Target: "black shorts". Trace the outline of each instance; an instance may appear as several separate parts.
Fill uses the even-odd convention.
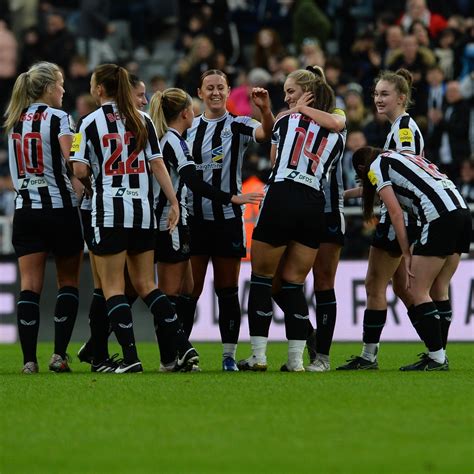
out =
[[[13,221],[12,240],[13,246],[17,257],[39,252],[50,252],[56,256],[70,256],[79,254],[84,249],[84,243],[78,207],[73,208],[47,209],[19,209],[15,210]]]
[[[305,185],[288,180],[281,182],[271,183],[262,205],[253,234],[252,238],[275,246],[287,245],[291,240],[312,248],[318,248],[325,231],[324,208],[325,201],[323,193]]]
[[[374,232],[371,245],[374,247],[384,250],[392,256],[396,257],[400,257],[402,253],[401,249],[396,236],[395,230],[387,214],[386,222],[381,223],[379,222],[376,227]],[[408,223],[410,224],[406,227],[409,244],[411,245],[416,242],[420,235],[421,227],[413,223]]]
[[[191,255],[201,255],[242,258],[246,256],[246,236],[242,217],[232,218],[222,221],[198,220],[189,215],[188,221],[190,229],[191,239]]]
[[[125,251],[131,254],[138,254],[155,249],[155,229],[119,228],[93,227],[93,233],[92,250],[95,255],[103,255],[116,254]]]
[[[84,240],[89,250],[92,251],[93,234],[93,230],[91,222],[92,222],[92,210],[87,210],[81,209],[80,211]]]
[[[427,224],[423,225],[419,240],[415,244],[413,254],[425,256],[438,256],[443,257],[455,254],[469,253],[472,229],[472,220],[469,209],[458,209],[453,211],[443,214],[437,219]]]
[[[340,211],[336,211],[338,212],[325,213],[325,230],[323,234],[321,239],[321,243],[331,243],[343,246],[345,239],[345,223],[344,214]]]
[[[176,263],[189,260],[190,256],[190,231],[188,225],[178,225],[171,234],[167,231],[156,231],[155,262]]]

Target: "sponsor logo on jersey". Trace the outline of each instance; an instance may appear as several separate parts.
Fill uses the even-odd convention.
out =
[[[46,179],[43,177],[35,177],[33,178],[24,178],[19,180],[19,185],[20,189],[25,189],[34,188],[45,187],[48,185]]]
[[[140,193],[139,190],[132,190],[125,188],[121,187],[123,188],[118,188],[115,194],[115,197],[140,197]]]
[[[210,170],[221,169],[223,168],[223,164],[221,163],[216,163],[212,162],[210,163],[206,163],[196,164],[196,170],[201,171]]]
[[[400,142],[412,142],[414,139],[412,131],[408,128],[404,128],[399,130],[399,136]]]
[[[224,155],[223,154],[223,147],[221,146],[215,148],[211,150],[212,160],[213,162],[222,161]]]
[[[368,175],[369,180],[372,185],[376,186],[378,182],[377,176],[373,170],[369,170]]]
[[[286,170],[286,178],[290,179],[295,181],[309,186],[313,186],[316,182],[316,177],[302,172],[299,172],[295,170],[288,170],[290,169]]]
[[[80,146],[82,141],[82,133],[75,133],[73,137],[73,141],[71,147],[71,152],[77,152],[80,150]]]

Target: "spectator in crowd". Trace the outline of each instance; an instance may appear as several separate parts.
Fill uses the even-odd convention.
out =
[[[474,156],[470,157],[472,158],[462,161],[460,168],[460,174],[459,178],[457,182],[457,186],[465,200],[469,204],[474,204]]]
[[[413,34],[417,39],[419,46],[422,47],[431,48],[431,41],[428,29],[424,23],[419,20],[415,20],[411,25],[408,31],[408,34]]]
[[[312,66],[317,65],[321,67],[325,67],[325,56],[324,52],[316,38],[305,38],[302,43],[301,48],[301,53],[299,57],[299,67],[305,68],[308,66]]]
[[[162,91],[166,89],[168,87],[167,84],[167,78],[162,75],[158,74],[153,76],[150,79],[150,85],[151,93],[153,94],[158,91]]]
[[[76,98],[82,94],[88,93],[90,89],[90,74],[88,70],[88,62],[86,57],[77,55],[77,56],[72,57],[67,73],[68,71],[66,82],[66,92],[63,101],[63,106],[66,111],[71,112],[74,110]]]
[[[46,33],[41,39],[43,59],[57,63],[66,73],[69,69],[70,59],[74,57],[76,50],[76,39],[67,29],[64,17],[59,12],[52,12],[47,16]]]
[[[437,62],[443,71],[446,79],[450,80],[454,78],[455,57],[454,49],[456,41],[456,35],[454,29],[447,28],[441,32],[438,37],[438,45],[433,49]]]
[[[32,27],[25,30],[22,34],[21,40],[22,46],[21,52],[19,59],[18,72],[25,72],[32,65],[36,62],[40,61],[42,57],[42,44],[40,38],[40,34],[37,27]]]
[[[359,84],[350,83],[344,96],[344,100],[347,122],[347,128],[349,132],[353,130],[359,130],[369,123],[372,118],[370,111],[364,104],[362,93],[362,89]]]
[[[215,66],[215,47],[209,37],[202,35],[194,38],[189,54],[180,61],[178,67],[178,73],[176,79],[177,86],[189,92],[192,96],[196,96],[199,83],[199,78],[204,71],[211,69]]]
[[[76,122],[81,118],[96,110],[97,106],[96,100],[88,93],[79,95],[76,99],[75,110],[74,118]]]
[[[79,53],[87,57],[89,61],[88,66],[90,72],[98,65],[105,62],[113,62],[117,56],[106,41],[107,34],[114,31],[114,27],[110,22],[110,12],[111,4],[110,0],[80,0]]]
[[[257,34],[254,49],[253,66],[265,69],[272,72],[273,65],[279,62],[286,54],[285,48],[283,47],[278,33],[274,30],[270,28],[262,28]]]
[[[449,81],[446,86],[446,91],[445,102],[443,106],[443,115],[435,126],[433,134],[432,151],[434,153],[433,160],[440,168],[444,172],[456,180],[459,175],[460,165],[463,160],[470,158],[471,154],[469,136],[470,118],[470,104],[462,95],[459,81]]]
[[[440,14],[431,12],[426,5],[426,0],[408,0],[406,4],[406,10],[399,20],[399,23],[407,33],[414,21],[421,21],[428,28],[431,38],[435,39],[438,35],[447,25],[447,20],[442,16]]]
[[[404,35],[402,28],[398,25],[391,25],[386,31],[385,40],[386,38],[386,47],[382,54],[382,67],[386,68],[391,61],[393,56],[399,52],[402,46],[402,42]]]
[[[4,20],[0,20],[0,109],[2,114],[9,99],[12,88],[16,78],[17,68],[17,52],[18,46],[14,35]]]
[[[401,68],[407,69],[413,75],[413,99],[414,103],[413,116],[426,115],[427,109],[426,105],[427,101],[427,91],[426,74],[427,68],[435,64],[435,59],[433,53],[429,50],[425,48],[421,49],[415,36],[413,35],[407,35],[403,38],[401,51],[393,57],[389,65],[389,69],[395,71]]]
[[[435,65],[427,70],[428,96],[427,112],[428,124],[428,143],[431,142],[435,126],[441,119],[443,114],[442,109],[444,101],[446,87],[444,71],[439,65]]]
[[[324,48],[331,31],[331,23],[323,10],[312,0],[296,0],[292,18],[293,30],[293,42],[298,51],[305,38],[312,37],[316,37]]]

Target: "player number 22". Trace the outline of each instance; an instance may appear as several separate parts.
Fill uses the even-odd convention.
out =
[[[115,147],[110,156],[106,161],[104,165],[105,174],[115,176],[113,175],[136,174],[143,173],[145,170],[145,165],[144,160],[138,160],[138,151],[133,151],[128,157],[124,163],[121,159],[123,148],[122,138],[120,134],[116,133],[108,133],[102,137],[102,142],[104,147],[111,147],[114,141]],[[130,145],[132,139],[134,138],[131,132],[127,131],[123,138],[124,143],[126,146]]]

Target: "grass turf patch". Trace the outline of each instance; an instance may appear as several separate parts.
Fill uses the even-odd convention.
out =
[[[381,346],[378,371],[310,373],[281,373],[278,368],[286,359],[286,344],[276,343],[269,344],[269,371],[265,373],[222,373],[220,344],[196,344],[201,356],[201,373],[158,374],[158,351],[154,344],[140,344],[138,350],[145,369],[143,374],[91,374],[89,365],[73,362],[71,374],[53,374],[46,369],[53,344],[41,343],[39,347],[40,374],[32,376],[21,375],[21,351],[19,345],[0,345],[1,404],[0,473],[198,473],[202,472],[237,473],[373,473],[457,473],[473,471],[473,344],[453,344],[449,346],[450,372],[400,373],[397,367],[414,361],[421,345],[386,343]],[[335,343],[330,357],[333,369],[351,355],[360,353],[360,344]],[[249,356],[249,344],[239,344],[240,358]],[[77,352],[79,344],[71,344],[71,353]]]

